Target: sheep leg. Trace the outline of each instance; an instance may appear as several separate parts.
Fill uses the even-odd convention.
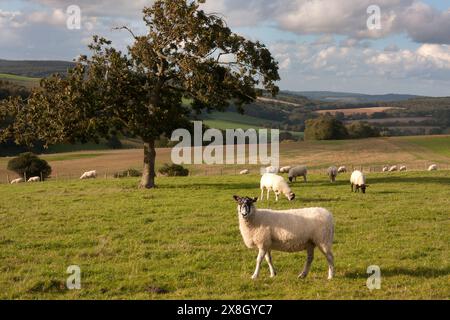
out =
[[[264,188],[261,188],[261,194],[260,201],[263,201],[264,197]]]
[[[253,280],[257,279],[259,275],[261,266],[261,264],[266,254],[266,251],[262,249],[259,249],[259,251],[256,264],[256,268],[254,273],[252,277]]]
[[[304,175],[304,182],[307,183],[307,177],[308,176]]]
[[[307,249],[307,259],[306,263],[302,272],[298,277],[303,279],[307,277],[311,268],[312,263],[314,259],[314,251],[315,247],[314,245],[310,245]]]
[[[267,189],[267,201],[271,200],[270,199],[270,189]]]
[[[329,268],[328,271],[328,280],[329,280],[333,279],[334,275],[334,256],[332,252],[331,247],[325,246],[327,245],[323,245],[319,247],[321,251],[325,256],[327,260]]]
[[[276,198],[276,202],[280,201],[279,200],[279,193],[277,192],[275,192]]]
[[[271,277],[272,278],[276,276],[276,272],[274,267],[272,261],[271,251],[268,251],[265,256],[267,263],[268,263]]]
[[[353,194],[354,190],[354,185],[352,182],[351,187],[351,191]]]

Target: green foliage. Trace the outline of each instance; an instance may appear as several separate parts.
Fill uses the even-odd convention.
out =
[[[358,139],[374,137],[380,137],[380,130],[377,128],[370,125],[369,123],[365,122],[354,122],[346,126],[349,136],[352,139]]]
[[[111,135],[113,136],[109,137],[106,143],[107,146],[112,149],[120,149],[122,148],[122,144],[120,140],[116,135]]]
[[[306,121],[305,136],[305,140],[339,140],[348,138],[348,133],[346,128],[343,123],[335,118],[328,116],[322,116],[316,119],[311,119]]]
[[[160,174],[167,177],[182,177],[189,176],[189,170],[180,165],[172,164],[173,165],[165,164],[159,171]]]
[[[42,177],[44,180],[49,177],[52,171],[51,167],[45,160],[41,159],[34,154],[29,152],[20,154],[18,157],[12,159],[8,162],[7,169],[15,172],[22,177],[25,175],[28,178],[36,176]]]
[[[12,113],[15,123],[2,133],[0,139],[13,136],[18,143],[31,144],[38,139],[48,144],[97,141],[108,136],[111,131],[126,133],[133,137],[140,137],[144,142],[144,172],[141,187],[152,188],[155,175],[155,142],[161,135],[170,136],[175,129],[190,127],[189,117],[192,111],[199,113],[204,109],[225,111],[232,101],[243,112],[242,106],[255,100],[261,86],[274,95],[280,90],[275,84],[279,79],[278,65],[268,49],[258,41],[254,42],[232,32],[220,16],[206,13],[199,8],[204,1],[170,0],[158,0],[150,7],[144,8],[143,13],[148,32],[144,35],[136,35],[126,27],[118,28],[128,30],[134,42],[125,54],[114,48],[111,41],[95,36],[90,47],[91,55],[80,57],[75,66],[66,77],[55,75],[41,81],[41,87],[33,92],[29,100],[11,99],[0,107],[0,122],[4,113]],[[186,98],[193,102],[190,107],[182,105]]]

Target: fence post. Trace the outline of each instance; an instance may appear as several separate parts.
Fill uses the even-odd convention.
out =
[[[7,172],[7,183],[10,184],[9,174]]]
[[[24,182],[28,181],[27,180],[26,172],[24,172]]]
[[[43,174],[44,173],[40,172],[40,176],[41,182],[45,181],[43,179]]]

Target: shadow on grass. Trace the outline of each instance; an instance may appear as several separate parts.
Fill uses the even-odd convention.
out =
[[[450,275],[450,267],[448,267],[443,269],[422,267],[412,269],[403,268],[381,268],[381,277],[407,276],[415,277],[420,278],[434,278],[446,276]],[[361,272],[348,272],[343,276],[350,279],[367,279],[369,275],[365,273]]]

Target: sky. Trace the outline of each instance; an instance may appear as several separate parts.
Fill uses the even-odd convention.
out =
[[[450,96],[450,0],[223,0],[208,0],[201,8],[208,12],[220,13],[234,32],[253,40],[259,40],[267,46],[279,63],[281,80],[279,84],[280,89],[298,91],[334,91],[373,94],[400,93],[433,96]],[[141,11],[143,7],[151,5],[153,0],[120,1],[116,0],[0,0],[0,59],[27,60],[72,60],[78,55],[88,53],[87,46],[95,33],[109,38],[115,46],[124,49],[131,41],[129,34],[123,31],[113,31],[114,27],[127,25],[137,34],[145,32]],[[69,29],[67,9],[74,4],[81,9],[80,29]],[[379,20],[373,17],[373,11],[367,9],[374,5],[379,9]]]

